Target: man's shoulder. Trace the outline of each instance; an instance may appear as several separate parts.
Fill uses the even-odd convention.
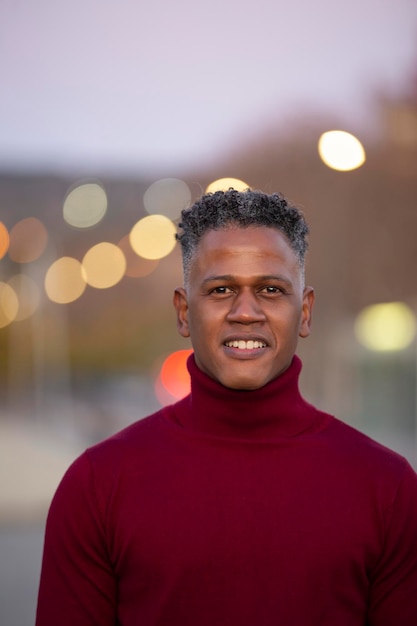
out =
[[[91,446],[86,450],[86,454],[92,458],[97,458],[111,454],[116,454],[119,450],[123,455],[127,452],[129,448],[136,448],[149,444],[151,439],[158,438],[164,427],[164,414],[167,408],[163,408],[145,417],[139,419],[131,424]]]
[[[348,457],[354,460],[358,465],[369,469],[374,468],[376,472],[383,474],[401,474],[410,468],[410,464],[404,456],[399,452],[390,447],[389,443],[380,441],[370,435],[363,432],[354,426],[334,417],[325,435],[335,450],[342,458]]]
[[[135,422],[112,435],[86,448],[71,464],[64,476],[64,483],[89,481],[98,482],[112,482],[116,477],[124,474],[147,457],[155,455],[155,451],[161,444],[165,421],[163,417],[165,409],[160,410]]]

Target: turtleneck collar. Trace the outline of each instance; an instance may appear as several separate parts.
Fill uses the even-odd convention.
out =
[[[298,381],[302,366],[301,360],[295,355],[289,368],[276,378],[261,388],[254,390],[235,390],[226,387],[208,376],[199,369],[192,354],[188,360],[187,365],[191,378],[191,394],[173,406],[176,422],[187,429],[215,436],[254,440],[293,437],[309,430],[316,429],[326,416],[304,400],[299,391]]]

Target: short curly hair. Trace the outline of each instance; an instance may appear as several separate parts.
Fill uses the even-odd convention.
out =
[[[253,226],[265,226],[275,228],[284,234],[288,241],[298,260],[300,268],[304,274],[304,267],[305,255],[308,248],[308,237],[309,229],[302,212],[295,206],[289,203],[285,197],[279,193],[268,194],[255,190],[238,191],[232,188],[226,191],[219,191],[205,194],[190,207],[181,211],[180,231],[175,235],[181,245],[185,283],[187,283],[191,264],[202,236],[210,230],[220,230],[232,225],[242,228]]]

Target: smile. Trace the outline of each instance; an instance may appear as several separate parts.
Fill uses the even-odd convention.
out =
[[[267,344],[264,342],[256,340],[247,340],[249,341],[241,340],[233,340],[231,341],[227,341],[224,345],[228,347],[235,348],[242,350],[249,350],[261,348],[266,348]]]

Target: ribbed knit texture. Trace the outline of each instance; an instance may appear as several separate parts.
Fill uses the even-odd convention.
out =
[[[417,626],[417,478],[406,461],[343,423],[315,409],[301,398],[297,385],[301,365],[297,357],[284,374],[261,389],[249,392],[228,390],[202,373],[191,357],[189,365],[192,379],[191,396],[138,422],[104,442],[87,450],[69,469],[58,488],[49,512],[36,626]]]
[[[178,422],[186,428],[218,436],[254,440],[264,439],[270,442],[275,438],[295,436],[321,426],[333,418],[318,411],[304,400],[299,392],[298,381],[302,365],[300,360],[296,355],[291,365],[283,374],[260,389],[249,391],[229,389],[202,373],[196,365],[194,355],[190,355],[187,365],[192,381],[192,394],[174,407]]]

